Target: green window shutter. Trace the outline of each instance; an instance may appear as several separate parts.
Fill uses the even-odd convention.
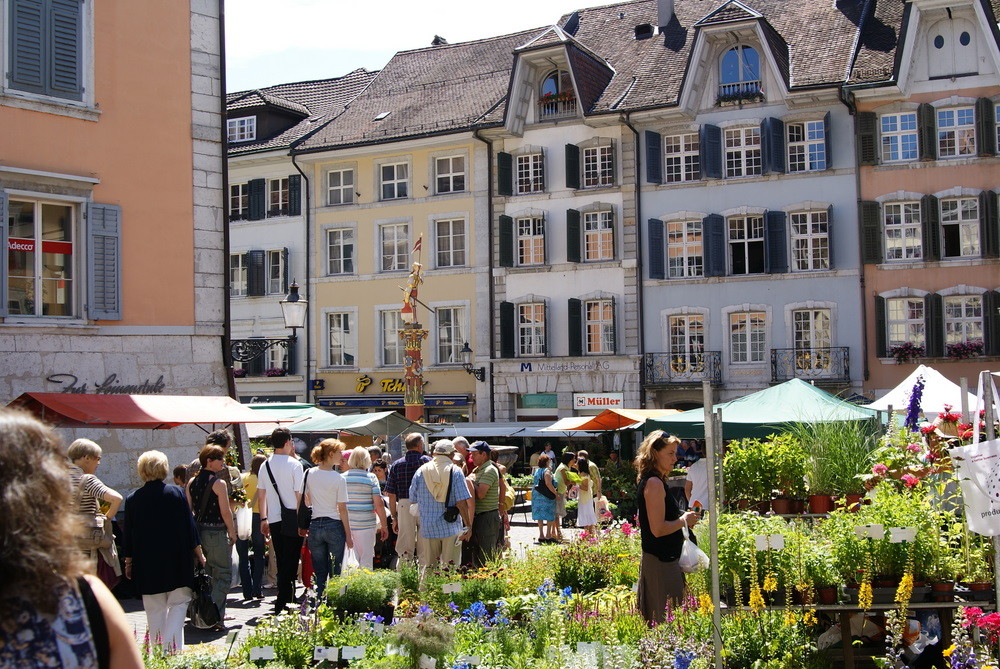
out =
[[[499,216],[499,233],[498,237],[499,249],[499,266],[504,267],[515,267],[514,255],[515,240],[514,221],[512,217],[504,215]]]
[[[662,183],[662,138],[660,134],[647,130],[644,134],[645,138],[646,152],[646,178],[647,182],[657,184]]]
[[[121,206],[92,203],[87,208],[88,250],[87,317],[94,320],[122,320],[121,300],[121,255],[122,211]]]
[[[4,250],[0,255],[0,316],[5,316],[8,311],[8,295],[7,291],[8,281],[8,258],[9,254],[6,250],[8,247],[8,208],[9,204],[6,192],[0,190],[0,249]]]
[[[989,355],[993,356],[1000,355],[1000,292],[988,290],[982,296],[983,301],[984,327],[984,341],[985,355]]]
[[[877,264],[883,262],[884,258],[882,238],[881,208],[879,202],[867,201],[860,201],[859,206],[859,218],[861,229],[862,263],[867,264]]]
[[[858,112],[855,120],[858,161],[860,165],[876,165],[878,160],[878,122],[877,115],[873,112]]]
[[[784,211],[769,210],[765,214],[765,252],[766,272],[771,273],[788,273],[786,215]]]
[[[887,309],[885,297],[875,296],[874,300],[876,356],[880,358],[887,358]]]
[[[568,303],[568,334],[569,356],[574,357],[579,357],[583,355],[583,325],[582,300],[575,298],[569,298]]]
[[[81,100],[83,96],[82,81],[82,0],[49,0],[48,31],[49,31],[48,56],[49,61],[48,80],[49,93],[62,98]]]
[[[498,195],[505,196],[509,196],[513,194],[513,161],[510,153],[502,152],[497,152],[497,187]]]
[[[282,271],[283,283],[282,292],[287,295],[289,288],[289,273],[290,269],[289,262],[289,252],[288,248],[283,248],[281,252]]]
[[[565,144],[565,167],[566,187],[572,189],[579,189],[581,185],[580,152],[579,146],[573,144]]]
[[[936,261],[940,259],[940,214],[938,198],[932,195],[924,195],[921,199],[921,213],[922,233],[923,259],[927,261]]]
[[[8,75],[10,85],[13,89],[42,94],[46,93],[47,50],[45,44],[45,31],[46,19],[45,4],[43,0],[13,0],[10,12],[11,21],[10,32],[10,71]]]
[[[833,169],[832,156],[832,148],[831,131],[832,127],[831,120],[831,115],[829,111],[824,116],[823,122],[824,126],[825,155],[826,157],[825,168],[828,170]]]
[[[943,298],[940,294],[932,293],[924,297],[925,309],[925,357],[943,357],[944,351]]]
[[[293,216],[301,215],[302,201],[301,174],[294,174],[288,176],[289,190],[289,196],[288,215]]]
[[[920,160],[935,160],[937,156],[936,111],[933,106],[927,103],[923,103],[918,106],[917,114],[918,136],[918,153]]]
[[[836,269],[834,251],[835,247],[834,224],[833,215],[832,217],[833,206],[829,205],[827,212],[828,217],[827,224],[827,238],[829,269]]]
[[[1000,258],[1000,216],[998,216],[998,203],[997,194],[990,190],[983,190],[979,196],[980,232],[981,253],[984,258]]]
[[[247,296],[262,296],[266,294],[267,275],[266,266],[266,253],[262,250],[251,250],[248,254],[248,266],[247,273],[248,277]]]
[[[979,98],[976,102],[975,109],[978,156],[983,157],[990,157],[995,155],[997,151],[996,140],[996,122],[993,102],[988,98]]]
[[[516,327],[516,313],[515,304],[504,301],[500,303],[499,313],[500,327],[500,358],[515,358]]]
[[[266,198],[266,179],[253,179],[248,181],[248,209],[247,220],[261,220],[265,218]]]
[[[581,215],[578,210],[570,209],[566,211],[567,217],[567,262],[578,263],[582,261],[582,255],[581,248],[582,244],[581,223]]]
[[[287,362],[286,369],[288,374],[292,375],[297,373],[297,340],[292,340],[288,342],[287,357]]]
[[[665,255],[666,251],[665,238],[665,223],[659,219],[652,218],[648,219],[647,226],[649,262],[649,278],[654,279],[665,279]]]

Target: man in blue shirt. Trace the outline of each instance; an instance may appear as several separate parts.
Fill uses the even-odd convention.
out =
[[[406,436],[404,443],[407,450],[403,457],[392,464],[387,475],[385,491],[388,498],[393,530],[397,535],[396,550],[398,555],[397,568],[405,561],[413,561],[418,552],[423,552],[423,546],[418,546],[418,519],[410,510],[411,503],[409,491],[412,480],[417,469],[431,460],[424,452],[424,436],[419,433],[412,433]]]
[[[434,445],[432,461],[420,467],[415,474],[408,491],[411,504],[417,504],[420,516],[420,531],[422,546],[419,558],[422,571],[439,561],[444,565],[459,565],[461,560],[461,542],[470,540],[472,533],[471,495],[460,467],[453,464],[451,457],[455,450],[451,440],[438,440]],[[443,518],[447,506],[458,506],[460,517],[451,523]]]

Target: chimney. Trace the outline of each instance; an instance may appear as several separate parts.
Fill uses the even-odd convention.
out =
[[[438,35],[435,35],[431,43],[431,46],[438,46],[447,45],[448,41],[444,38]]]
[[[662,27],[668,25],[674,17],[674,0],[657,0],[657,26]]]

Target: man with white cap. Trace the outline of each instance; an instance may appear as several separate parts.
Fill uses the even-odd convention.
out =
[[[423,570],[436,563],[459,565],[461,553],[461,541],[468,541],[472,533],[471,497],[462,472],[452,461],[451,457],[455,450],[451,440],[440,440],[434,443],[432,460],[419,468],[414,475],[409,490],[409,499],[418,506],[420,518],[420,531],[426,549],[419,554],[419,563]],[[455,520],[449,521],[445,517],[447,507],[458,507],[459,513]]]

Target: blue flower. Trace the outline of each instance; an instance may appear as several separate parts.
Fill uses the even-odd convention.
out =
[[[380,623],[384,623],[384,617],[373,613],[366,613],[362,619],[367,622]]]

